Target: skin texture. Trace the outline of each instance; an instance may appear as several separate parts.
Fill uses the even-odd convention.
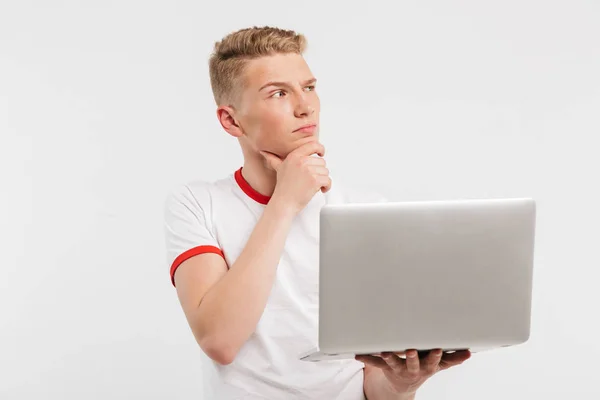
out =
[[[244,156],[243,175],[250,185],[261,194],[272,195],[277,182],[276,173],[260,152],[268,152],[283,161],[291,151],[307,142],[319,139],[320,100],[316,90],[316,83],[310,82],[315,78],[303,57],[297,54],[279,54],[265,57],[250,61],[246,67],[243,87],[239,96],[240,100],[236,105],[222,105],[217,108],[217,116],[225,131],[238,139]],[[307,124],[317,124],[315,132],[293,132],[298,128]],[[286,85],[269,86],[260,90],[268,82],[282,82]]]

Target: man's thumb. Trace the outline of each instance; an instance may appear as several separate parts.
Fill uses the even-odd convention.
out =
[[[260,151],[260,153],[265,159],[267,163],[272,169],[277,170],[277,169],[282,162],[282,160],[274,154],[262,151]]]

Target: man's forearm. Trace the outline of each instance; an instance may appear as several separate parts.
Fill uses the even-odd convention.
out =
[[[277,267],[294,215],[282,205],[272,202],[266,208],[250,236],[243,250],[228,273],[208,291],[197,310],[198,321],[203,325],[197,329],[215,341],[217,347],[222,349],[231,359],[255,329],[267,302],[274,280]]]
[[[364,369],[364,392],[367,400],[415,400],[415,393],[407,394],[400,394],[393,391],[381,369],[367,365]]]

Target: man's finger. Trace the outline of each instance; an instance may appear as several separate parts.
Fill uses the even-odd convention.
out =
[[[264,157],[266,161],[268,166],[274,170],[277,171],[278,168],[282,161],[279,157],[272,153],[263,151],[260,151],[260,154]]]
[[[314,174],[324,176],[329,176],[330,174],[330,172],[328,168],[327,167],[319,166],[311,166],[310,169]]]
[[[317,176],[317,181],[318,181],[321,188],[322,193],[324,193],[328,192],[331,188],[332,184],[332,179],[328,176],[321,175]]]
[[[406,361],[395,354],[391,352],[384,352],[381,357],[383,358],[383,359],[391,369],[397,372],[399,372],[403,371],[406,367]]]
[[[313,154],[317,154],[322,157],[323,157],[325,153],[325,149],[323,145],[319,142],[315,140],[304,144],[291,152],[289,155],[294,154],[301,156],[309,156]]]
[[[446,369],[459,364],[470,358],[471,354],[469,350],[462,350],[451,353],[444,353],[439,364],[441,369]]]
[[[323,158],[319,157],[315,155],[311,155],[304,158],[303,162],[305,165],[312,166],[321,166],[325,167],[326,165],[326,160]]]
[[[429,352],[425,357],[423,361],[423,367],[427,372],[432,373],[436,372],[439,364],[441,360],[443,353],[441,349],[436,349]]]
[[[369,365],[382,369],[388,369],[389,367],[387,363],[380,357],[371,355],[357,355],[356,354],[355,359],[368,365]]]
[[[415,350],[409,350],[406,354],[406,367],[408,372],[415,374],[419,372],[420,370],[420,363],[418,355],[418,352]]]

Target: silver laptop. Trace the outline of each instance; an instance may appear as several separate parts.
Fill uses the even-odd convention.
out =
[[[320,263],[318,347],[300,356],[302,360],[311,361],[352,358],[356,355],[413,349],[425,351],[439,347],[447,351],[469,349],[474,352],[524,343],[529,339],[530,330],[536,208],[533,198],[466,200],[327,205],[320,210]]]

